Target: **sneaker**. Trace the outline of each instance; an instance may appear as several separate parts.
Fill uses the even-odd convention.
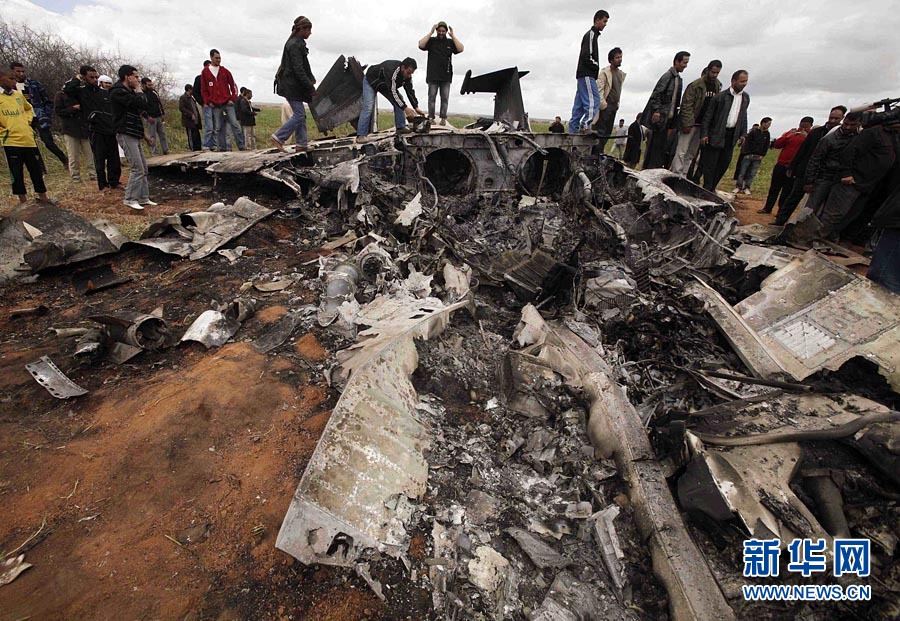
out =
[[[286,150],[283,143],[277,139],[277,138],[274,133],[269,137],[274,144],[274,145],[279,151],[286,152]]]
[[[292,149],[296,152],[309,152],[314,150],[314,147],[310,145],[295,145]]]
[[[446,118],[441,118],[438,124],[441,126],[445,126],[447,125],[447,121]]]
[[[140,205],[145,206],[158,206],[159,204],[149,199],[145,201],[140,203]]]
[[[770,210],[768,210],[764,208],[757,211],[758,214],[770,214],[773,212]]]
[[[751,194],[751,190],[748,188],[744,188],[742,192],[743,192],[744,195],[749,195]]]
[[[124,205],[130,208],[139,211],[145,210],[143,206],[136,202],[130,202],[126,201],[125,200]]]

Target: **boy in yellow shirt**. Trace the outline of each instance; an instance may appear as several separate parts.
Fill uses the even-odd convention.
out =
[[[0,70],[0,143],[3,147],[10,171],[13,194],[17,195],[21,203],[28,202],[23,169],[27,168],[35,190],[40,200],[49,201],[43,178],[43,166],[38,148],[37,148],[31,123],[33,116],[33,109],[16,88],[16,79],[11,69],[2,66]]]

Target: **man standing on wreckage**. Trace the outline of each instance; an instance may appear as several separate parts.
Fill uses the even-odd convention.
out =
[[[310,103],[315,95],[315,86],[316,80],[312,73],[309,62],[306,41],[311,34],[312,23],[306,16],[299,16],[294,21],[291,34],[284,47],[281,63],[275,77],[275,87],[277,94],[285,97],[293,115],[270,137],[278,149],[284,151],[284,145],[292,134],[296,136],[295,151],[309,151],[309,147],[304,102]]]
[[[357,137],[365,137],[370,133],[372,117],[375,110],[376,93],[381,93],[393,106],[396,127],[398,131],[406,129],[407,119],[425,115],[418,107],[418,101],[412,83],[412,76],[418,66],[414,58],[408,57],[402,61],[388,60],[368,68],[363,79],[362,106],[357,128]],[[405,90],[410,102],[409,107],[398,92],[401,87]]]
[[[598,50],[598,40],[601,32],[605,27],[609,19],[609,13],[604,10],[599,10],[594,14],[593,25],[584,35],[581,42],[576,74],[577,88],[571,116],[568,126],[569,133],[573,134],[582,131],[587,131],[598,114],[600,103],[599,89],[597,84],[600,68]]]

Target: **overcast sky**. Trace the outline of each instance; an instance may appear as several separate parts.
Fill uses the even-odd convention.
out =
[[[579,43],[596,9],[605,8],[612,16],[599,42],[602,59],[614,45],[623,48],[626,74],[620,114],[629,124],[643,107],[655,81],[670,67],[674,53],[684,48],[693,55],[684,75],[686,83],[698,77],[703,66],[714,57],[722,60],[724,81],[737,69],[748,69],[751,123],[771,115],[776,133],[796,126],[800,117],[809,113],[819,124],[834,104],[852,105],[900,94],[900,67],[896,45],[900,22],[895,0],[798,2],[789,0],[728,1],[716,0],[639,0],[596,4],[583,2],[467,0],[428,3],[388,0],[376,3],[342,1],[220,0],[201,2],[181,0],[0,0],[0,16],[55,32],[73,42],[119,50],[123,56],[147,62],[166,61],[178,85],[192,81],[211,47],[218,48],[239,85],[251,88],[257,101],[279,102],[271,83],[293,20],[301,12],[313,21],[310,62],[320,81],[339,54],[354,55],[364,64],[412,56],[420,62],[414,82],[422,107],[426,108],[425,55],[416,44],[437,20],[447,20],[467,49],[454,57],[454,79],[449,112],[489,114],[494,107],[489,94],[459,95],[462,79],[469,68],[476,74],[513,66],[532,72],[521,81],[525,106],[532,118],[569,117],[576,85],[574,77]]]

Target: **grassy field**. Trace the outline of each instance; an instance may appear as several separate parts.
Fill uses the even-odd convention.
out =
[[[87,181],[87,175],[82,173],[83,182],[82,187],[76,187],[59,160],[54,156],[38,141],[48,172],[45,179],[50,196],[64,201],[82,198],[91,188],[92,182]],[[257,117],[256,135],[259,149],[271,147],[269,137],[281,124],[279,106],[261,106],[262,110]],[[170,152],[187,152],[187,136],[181,125],[176,102],[167,106],[166,125],[167,138]],[[765,196],[768,190],[772,170],[778,155],[777,151],[771,150],[763,162],[752,191],[755,197]],[[4,196],[0,205],[8,207],[14,205],[16,199],[9,193],[9,173],[5,158],[0,158],[0,174],[5,186],[0,191]],[[719,186],[721,190],[730,191],[734,189],[733,177],[737,154],[736,148],[732,164]],[[378,125],[382,128],[393,127],[393,112],[379,112]],[[474,121],[473,117],[451,116],[447,119],[454,127],[461,127]],[[307,125],[310,138],[315,139],[323,137],[308,112]],[[349,123],[336,128],[331,135],[338,136],[351,135],[354,130]],[[549,122],[534,121],[532,125],[533,132],[547,132]],[[58,134],[56,143],[64,150],[64,140]],[[606,145],[606,152],[611,154],[613,143],[611,139]],[[30,193],[31,185],[29,180],[27,184]]]

